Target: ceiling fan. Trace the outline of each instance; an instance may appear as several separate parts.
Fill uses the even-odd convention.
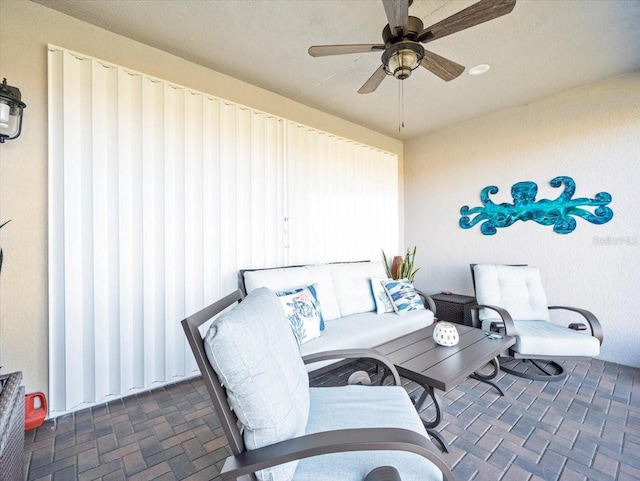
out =
[[[382,51],[382,64],[357,92],[361,94],[366,94],[375,91],[387,74],[401,80],[408,78],[417,67],[421,66],[446,81],[454,80],[465,70],[464,66],[424,49],[422,45],[457,32],[508,14],[513,10],[516,0],[482,0],[427,28],[423,28],[423,23],[419,18],[408,15],[408,8],[414,0],[382,0],[388,21],[382,32],[383,44],[360,44],[311,46],[307,52],[314,57]]]

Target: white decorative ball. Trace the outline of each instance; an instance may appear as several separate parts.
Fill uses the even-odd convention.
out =
[[[433,334],[433,338],[436,343],[443,346],[453,346],[459,343],[459,335],[454,324],[447,322],[438,322],[435,327]]]

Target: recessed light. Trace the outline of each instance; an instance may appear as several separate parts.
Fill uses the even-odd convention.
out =
[[[490,65],[486,64],[479,64],[469,69],[468,74],[473,76],[480,75],[485,73],[490,69]]]

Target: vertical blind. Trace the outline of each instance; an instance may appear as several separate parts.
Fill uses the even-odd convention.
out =
[[[55,415],[196,374],[196,367],[178,321],[237,288],[237,271],[242,268],[276,266],[298,263],[378,258],[381,248],[398,251],[398,180],[396,156],[286,120],[54,46],[49,46],[49,357],[51,414]]]
[[[379,259],[382,247],[393,253],[397,250],[398,226],[398,187],[397,156],[291,122],[287,122],[288,201],[287,205],[289,230],[289,261],[294,264],[348,260]]]

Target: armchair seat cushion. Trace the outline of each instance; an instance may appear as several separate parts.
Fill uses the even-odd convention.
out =
[[[600,345],[597,339],[586,333],[581,333],[563,326],[544,321],[530,321],[514,321],[517,334],[516,344],[510,349],[523,355],[570,357],[568,356],[589,357],[599,356],[600,351]]]
[[[404,388],[397,386],[385,386],[381,387],[352,385],[354,386],[310,388],[310,412],[305,434],[341,429],[375,427],[392,427],[412,430],[427,437],[427,433]],[[398,470],[403,481],[423,481],[442,480],[442,474],[431,462],[420,456],[412,453],[396,451],[361,451],[359,452],[336,453],[308,458],[299,461],[293,481],[362,481],[369,472],[377,467],[386,465],[393,466]]]

